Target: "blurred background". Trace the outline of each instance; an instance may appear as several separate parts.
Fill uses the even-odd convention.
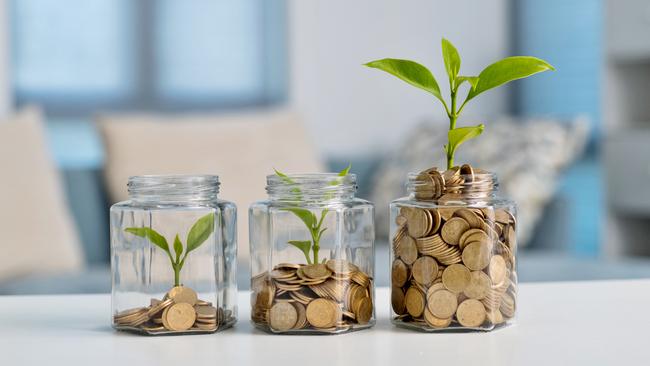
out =
[[[467,106],[459,124],[486,123],[486,136],[464,145],[458,160],[498,172],[503,192],[520,203],[520,280],[539,281],[650,277],[650,65],[650,4],[642,0],[493,0],[489,1],[371,0],[0,0],[0,249],[4,254],[0,269],[0,294],[110,292],[108,207],[125,198],[128,175],[162,173],[210,173],[222,175],[222,197],[237,202],[239,209],[240,285],[247,287],[247,206],[264,196],[264,177],[273,167],[292,173],[308,170],[335,171],[351,163],[359,178],[358,196],[377,203],[377,283],[387,284],[387,202],[404,195],[406,173],[442,164],[446,117],[433,97],[361,64],[384,57],[414,59],[430,68],[445,91],[440,39],[444,37],[455,43],[463,60],[461,75],[477,75],[484,66],[509,55],[533,55],[549,61],[557,69],[482,95]]]

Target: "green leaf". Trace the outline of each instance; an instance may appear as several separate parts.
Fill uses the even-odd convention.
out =
[[[458,52],[451,42],[444,38],[442,40],[442,53],[446,71],[449,77],[450,84],[455,81],[460,69],[461,64],[461,60]]]
[[[555,69],[554,67],[545,61],[538,58],[527,56],[515,56],[505,58],[486,67],[479,75],[479,80],[475,88],[470,91],[466,100],[469,100],[482,93],[488,90],[499,86],[514,80],[528,77],[537,73]]]
[[[343,177],[347,176],[351,168],[351,164],[350,163],[347,167],[342,170],[337,174],[337,178],[336,178],[328,183],[331,186],[336,186],[342,183]]]
[[[479,79],[479,77],[475,76],[458,76],[455,83],[457,88],[464,82],[466,81],[470,83],[472,89],[475,89],[478,83]]]
[[[147,238],[150,242],[159,247],[168,253],[169,253],[169,247],[167,242],[165,238],[160,234],[151,228],[143,227],[137,228],[135,227],[125,228],[125,232],[127,232],[140,237]]]
[[[447,147],[448,152],[452,154],[456,151],[457,147],[466,141],[476,137],[482,133],[485,125],[481,124],[477,126],[463,127],[453,129],[448,132],[448,138],[449,144]]]
[[[308,209],[293,207],[291,208],[284,208],[280,210],[291,212],[303,221],[307,227],[311,230],[316,224],[317,220],[316,216]]]
[[[291,184],[295,184],[295,183],[290,177],[274,168],[275,174],[281,178],[285,183]]]
[[[312,242],[308,240],[306,241],[305,241],[292,240],[287,243],[294,246],[303,252],[308,261],[309,261],[309,255],[311,248],[311,246]]]
[[[179,238],[179,237],[178,233],[175,237],[173,245],[176,256],[176,262],[178,262],[183,251],[183,246]]]
[[[414,86],[424,90],[432,94],[442,102],[445,103],[440,91],[438,84],[431,72],[425,67],[414,61],[387,58],[369,62],[364,65],[369,67],[379,69],[393,75]]]
[[[186,242],[187,246],[186,253],[186,257],[189,252],[194,250],[204,243],[214,230],[215,227],[214,223],[215,217],[214,213],[210,213],[197,220],[197,222],[193,225],[188,234]]]
[[[344,177],[347,176],[351,168],[351,163],[349,163],[349,165],[338,173],[339,178],[340,177]]]

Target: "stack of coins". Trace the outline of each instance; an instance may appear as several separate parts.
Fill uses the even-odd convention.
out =
[[[350,262],[334,259],[321,264],[313,264],[309,265],[284,263],[276,265],[271,272],[263,272],[252,279],[252,320],[256,325],[274,332],[296,332],[308,330],[327,333],[335,333],[368,325],[374,314],[372,278]]]
[[[514,316],[516,305],[516,286],[517,282],[515,269],[516,225],[515,217],[508,209],[489,206],[446,206],[438,201],[438,205],[402,205],[395,220],[397,227],[392,240],[393,258],[391,278],[392,287],[391,300],[396,322],[427,330],[447,328],[491,329]],[[432,189],[416,191],[429,198],[436,197],[440,198],[447,194],[464,195],[463,190],[468,187],[467,181],[476,173],[471,167],[464,167],[440,173],[434,168],[419,174],[417,180],[424,174],[431,178]],[[444,182],[450,182],[450,176],[462,183],[451,180],[452,188],[446,187]]]
[[[443,172],[434,167],[421,172],[415,177],[413,186],[415,198],[419,200],[436,200],[441,203],[454,200],[463,200],[469,198],[479,198],[486,197],[490,194],[494,187],[493,175],[481,169],[476,169],[467,164],[458,167],[454,167]]]
[[[222,325],[232,324],[233,320],[230,312],[213,306],[212,303],[198,299],[197,293],[189,287],[177,286],[169,291],[162,300],[152,298],[149,306],[125,310],[114,315],[113,320],[114,326],[118,329],[137,331],[149,334],[166,334],[179,332],[188,333],[197,333],[214,332]]]

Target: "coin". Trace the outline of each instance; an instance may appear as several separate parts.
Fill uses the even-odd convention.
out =
[[[357,319],[358,324],[367,324],[371,318],[373,313],[373,307],[372,300],[368,297],[364,297],[359,303],[355,309],[356,321]]]
[[[461,236],[459,240],[459,246],[462,250],[469,242],[478,242],[487,244],[491,242],[490,238],[486,232],[480,229],[473,228],[464,232]]]
[[[492,283],[499,284],[503,282],[506,277],[507,273],[506,260],[500,255],[494,255],[490,260],[488,271],[491,279]]]
[[[148,311],[148,314],[150,318],[157,316],[160,313],[167,307],[172,305],[174,303],[174,299],[168,298],[166,300],[153,302]]]
[[[423,236],[427,234],[430,230],[430,225],[431,223],[427,220],[427,216],[424,210],[416,208],[410,208],[404,212],[404,215],[407,219],[407,229],[410,236],[414,238],[418,238]]]
[[[456,317],[459,323],[464,326],[469,327],[478,327],[485,321],[486,317],[486,311],[484,305],[479,301],[475,299],[468,299],[459,304],[456,313]]]
[[[178,304],[181,303],[186,303],[192,306],[196,304],[198,297],[195,291],[188,287],[180,286],[176,286],[171,289],[167,294],[169,298],[173,299],[174,303]]]
[[[469,209],[465,208],[461,208],[457,210],[456,210],[454,214],[455,217],[458,217],[463,219],[469,224],[470,228],[479,228],[483,225],[483,220],[477,216],[474,212]]]
[[[292,303],[297,312],[297,319],[295,324],[292,329],[302,329],[306,327],[307,326],[306,309],[304,305],[300,303]]]
[[[183,331],[191,328],[196,319],[196,314],[193,306],[188,303],[182,302],[184,303],[176,303],[164,311],[163,316],[163,323],[168,330],[179,331]]]
[[[481,271],[471,271],[470,281],[463,291],[464,295],[469,298],[476,299],[480,300],[486,297],[489,292],[491,288],[492,283],[488,275]]]
[[[451,323],[452,319],[452,317],[446,318],[439,318],[433,315],[427,306],[424,311],[424,318],[427,324],[432,327],[435,328],[444,328],[448,327]]]
[[[490,252],[486,246],[478,242],[474,242],[469,244],[463,249],[462,256],[463,263],[471,270],[481,270],[488,266],[490,262]]]
[[[269,322],[270,326],[273,330],[282,331],[286,331],[293,328],[296,323],[298,319],[298,313],[295,307],[291,303],[287,302],[276,302],[271,308],[269,314]]]
[[[412,271],[414,279],[419,283],[427,287],[437,277],[438,271],[438,265],[435,259],[429,256],[420,256],[413,264]]]
[[[460,238],[464,232],[470,229],[469,223],[463,219],[459,217],[453,217],[442,226],[441,230],[441,234],[442,238],[446,243],[454,245],[458,245]]]
[[[418,255],[418,251],[417,246],[415,241],[412,237],[408,236],[404,236],[400,243],[399,248],[398,255],[406,264],[410,265],[416,260]]]
[[[423,294],[420,290],[415,287],[410,287],[406,293],[405,299],[405,303],[407,311],[410,315],[414,317],[418,317],[422,315],[425,305],[425,299]]]
[[[197,318],[198,319],[212,318],[216,319],[217,317],[217,310],[215,307],[211,306],[195,306],[195,310]]]
[[[442,278],[442,282],[445,288],[450,291],[454,293],[460,293],[464,291],[469,284],[471,279],[471,274],[468,268],[461,264],[454,264],[449,266],[443,271]]]
[[[325,278],[329,277],[332,273],[325,264],[313,264],[309,265],[303,266],[298,269],[296,273],[299,277],[309,279],[318,279]]]
[[[405,295],[402,289],[398,287],[393,286],[391,290],[391,302],[393,310],[396,314],[401,315],[406,313],[405,302]]]
[[[335,325],[340,316],[339,307],[334,301],[326,299],[320,298],[314,300],[308,304],[306,311],[306,316],[309,323],[316,328],[329,328]]]
[[[358,271],[358,267],[355,265],[345,260],[339,259],[331,259],[326,262],[326,267],[332,272],[336,274],[344,274],[346,275],[351,274],[356,271]]]
[[[450,291],[442,289],[434,292],[427,298],[427,306],[433,315],[439,318],[449,318],[453,316],[456,310],[458,304],[456,295]]]

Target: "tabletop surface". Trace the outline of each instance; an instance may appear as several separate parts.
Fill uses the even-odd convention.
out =
[[[417,365],[421,364],[436,365],[647,365],[650,354],[650,337],[646,331],[650,326],[650,280],[611,281],[520,284],[517,325],[486,333],[423,333],[397,328],[391,325],[388,314],[389,294],[386,288],[377,289],[377,325],[371,329],[340,335],[316,336],[291,336],[269,335],[253,328],[249,321],[249,297],[247,292],[239,292],[239,322],[232,329],[208,335],[149,337],[114,331],[110,326],[110,295],[12,296],[0,297],[0,365],[7,365],[238,365]]]

